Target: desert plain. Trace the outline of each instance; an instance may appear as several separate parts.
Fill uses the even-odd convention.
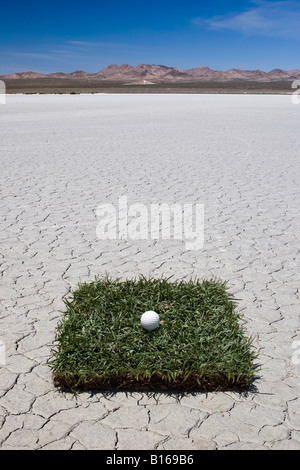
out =
[[[201,94],[125,94],[34,95],[8,94],[5,105],[0,105],[1,197],[0,264],[0,329],[1,351],[0,378],[0,449],[155,449],[159,450],[240,449],[300,449],[300,367],[299,244],[300,230],[299,207],[299,139],[300,105],[293,104],[289,95]],[[47,363],[64,306],[63,300],[79,281],[88,281],[105,274],[122,278],[138,276],[172,276],[179,279],[214,276],[228,281],[232,292],[239,300],[238,309],[245,318],[247,334],[254,336],[261,368],[251,390],[241,395],[235,392],[183,393],[117,391],[113,393],[87,392],[75,396],[55,389]],[[204,246],[198,250],[187,250],[184,240],[164,240],[100,239],[97,235],[97,206],[107,203],[117,204],[119,197],[126,195],[129,204],[174,203],[204,204]]]

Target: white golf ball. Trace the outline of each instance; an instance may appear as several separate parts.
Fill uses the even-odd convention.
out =
[[[159,316],[156,312],[152,311],[146,311],[141,317],[141,324],[145,329],[150,331],[156,329],[159,325],[160,321],[160,317]]]

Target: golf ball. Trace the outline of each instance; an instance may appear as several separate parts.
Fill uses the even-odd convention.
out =
[[[145,329],[150,331],[156,329],[159,325],[160,321],[160,317],[159,316],[156,312],[152,311],[146,311],[141,317],[141,324]]]

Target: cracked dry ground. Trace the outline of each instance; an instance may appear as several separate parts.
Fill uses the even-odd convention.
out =
[[[7,105],[0,107],[1,191],[1,287],[0,338],[6,354],[0,366],[0,444],[3,449],[300,449],[299,370],[297,350],[293,349],[299,340],[299,134],[300,108],[292,104],[289,96],[143,95],[37,96],[7,96]],[[234,393],[187,393],[180,395],[163,393],[119,392],[109,394],[84,392],[76,397],[61,393],[53,387],[50,370],[46,365],[63,305],[62,300],[79,280],[91,280],[107,272],[114,277],[131,277],[139,274],[187,279],[195,275],[202,277],[216,276],[230,281],[232,291],[240,301],[238,307],[247,321],[247,334],[254,334],[262,368],[254,389],[244,396]],[[203,203],[205,208],[205,242],[202,251],[186,251],[184,240],[98,240],[96,234],[96,209],[99,204],[112,202],[117,205],[120,195],[127,195],[129,203]]]

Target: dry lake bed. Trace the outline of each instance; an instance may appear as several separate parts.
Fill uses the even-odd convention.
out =
[[[6,105],[0,105],[1,212],[0,227],[0,448],[5,449],[189,449],[300,449],[300,350],[299,257],[300,105],[293,104],[291,96],[211,95],[100,95],[7,95]],[[251,390],[246,394],[231,392],[187,393],[181,394],[129,392],[67,394],[54,388],[48,362],[57,324],[64,308],[63,299],[80,281],[88,281],[106,273],[114,277],[161,276],[187,280],[192,277],[217,277],[228,281],[232,292],[239,300],[238,309],[245,318],[247,334],[254,335],[261,368]],[[129,208],[154,204],[198,204],[204,207],[204,244],[196,249],[188,249],[184,239],[137,239],[128,233],[112,238],[99,237],[97,208],[107,203],[117,208],[119,199],[125,196]]]

